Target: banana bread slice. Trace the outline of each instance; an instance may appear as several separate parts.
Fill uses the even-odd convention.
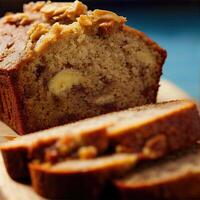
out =
[[[115,181],[115,185],[119,191],[120,199],[127,200],[137,199],[140,200],[152,199],[159,200],[161,199],[166,200],[176,199],[177,200],[196,200],[200,199],[200,147],[198,146],[192,148],[168,157],[163,160],[154,162],[153,164],[143,166],[134,171],[134,173],[128,175],[125,178]]]
[[[117,154],[93,159],[83,160],[74,160],[61,162],[52,165],[48,163],[39,164],[36,161],[30,164],[29,165],[30,172],[32,185],[35,191],[42,196],[46,198],[55,199],[66,199],[75,200],[79,199],[90,200],[98,199],[105,186],[107,181],[112,177],[116,177],[125,173],[131,169],[136,163],[138,159],[137,155],[129,154]]]
[[[1,87],[0,98],[1,118],[16,131],[20,134],[28,133],[71,122],[109,112],[116,111],[136,106],[155,102],[161,73],[163,64],[167,53],[155,43],[142,33],[125,25],[126,19],[109,11],[100,10],[88,11],[86,6],[80,2],[76,1],[72,3],[57,3],[45,2],[32,3],[25,6],[23,13],[11,14],[0,19],[0,83]]]
[[[111,113],[89,119],[83,120],[78,122],[23,136],[13,141],[11,141],[1,146],[1,149],[8,173],[14,179],[20,179],[27,178],[29,175],[27,167],[28,163],[35,159],[40,160],[41,163],[45,162],[56,163],[66,159],[79,158],[87,159],[92,157],[94,158],[112,153],[136,153],[149,159],[155,159],[169,152],[181,149],[191,145],[200,138],[200,121],[197,109],[195,103],[191,101],[172,101],[168,102],[137,107],[123,111]]]

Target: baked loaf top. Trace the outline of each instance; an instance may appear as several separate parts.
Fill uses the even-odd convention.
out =
[[[71,3],[59,3],[43,2],[31,3],[24,6],[24,13],[9,14],[0,19],[0,83],[2,87],[0,96],[2,103],[1,119],[11,127],[19,134],[25,134],[68,123],[110,112],[122,110],[132,107],[156,102],[156,97],[159,86],[159,80],[162,73],[162,66],[166,57],[166,51],[142,33],[125,25],[127,19],[110,11],[96,9],[92,11],[87,10],[87,6],[78,1]]]
[[[162,54],[164,59],[166,56],[166,52],[142,33],[124,26],[126,19],[123,17],[119,16],[112,12],[103,10],[88,11],[86,5],[78,1],[70,3],[60,3],[44,2],[30,3],[24,6],[23,12],[14,14],[9,13],[4,17],[0,19],[0,69],[12,70],[18,68],[20,63],[23,63],[31,59],[34,59],[35,52],[41,54],[45,48],[49,47],[49,45],[64,37],[70,37],[70,33],[76,33],[77,29],[84,28],[84,30],[91,34],[97,33],[102,34],[107,34],[123,26],[128,31],[135,32],[146,40],[146,42],[154,48],[154,50]]]
[[[38,37],[47,32],[39,28],[35,29],[35,25],[39,25],[39,27],[45,26],[50,28],[53,21],[66,24],[73,23],[71,22],[76,21],[76,17],[80,16],[82,14],[86,14],[87,10],[87,6],[82,3],[78,1],[76,1],[72,3],[58,3],[44,2],[30,3],[24,6],[24,12],[15,14],[9,13],[4,17],[0,21],[0,65],[1,69],[6,69],[8,70],[17,68],[17,64],[34,56],[30,53],[32,52],[31,38],[29,33],[33,27],[36,31],[34,32]],[[35,35],[34,39],[36,39],[36,35]]]

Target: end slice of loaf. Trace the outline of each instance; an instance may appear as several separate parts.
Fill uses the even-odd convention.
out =
[[[142,106],[119,112],[112,113],[89,119],[77,122],[73,124],[63,126],[54,128],[25,136],[24,136],[1,146],[1,149],[8,172],[13,179],[25,178],[29,175],[27,167],[28,163],[33,160],[38,159],[42,162],[47,161],[43,157],[44,153],[50,149],[50,155],[55,152],[63,152],[62,149],[68,149],[69,144],[64,141],[74,138],[73,140],[77,145],[77,139],[85,142],[78,144],[78,148],[91,146],[97,148],[97,153],[95,157],[109,153],[137,153],[147,158],[155,159],[169,152],[181,149],[191,145],[197,141],[200,137],[200,121],[197,109],[195,103],[190,101],[173,101],[171,102],[160,103],[153,105]],[[57,154],[58,160],[72,157],[64,153],[64,157]],[[84,150],[80,152],[86,152]]]
[[[138,158],[136,155],[126,154],[118,154],[114,155],[106,156],[94,159],[84,160],[80,160],[66,161],[62,162],[52,165],[48,163],[40,164],[33,162],[29,166],[31,177],[32,184],[35,191],[42,196],[48,198],[77,200],[78,199],[91,200],[99,198],[100,194],[104,188],[106,183],[110,178],[119,176],[130,170],[134,166],[138,160]]]
[[[125,25],[126,19],[112,12],[98,9],[91,11],[87,11],[87,6],[77,1],[70,3],[61,3],[41,2],[25,6],[23,13],[11,14],[0,19],[0,80],[1,88],[0,99],[2,102],[2,109],[0,106],[1,119],[20,134],[25,134],[91,117],[110,112],[122,110],[132,107],[156,102],[157,91],[159,86],[159,81],[162,70],[162,66],[166,57],[166,51],[142,33]]]
[[[121,199],[125,200],[140,199],[138,200],[145,199],[143,200],[150,199],[161,200],[159,199],[168,200],[174,199],[181,200],[195,200],[200,199],[200,147],[198,146],[170,156],[161,161],[157,161],[150,165],[143,166],[140,170],[139,166],[137,171],[136,169],[132,174],[127,175],[126,178],[121,179],[113,182],[119,192]]]

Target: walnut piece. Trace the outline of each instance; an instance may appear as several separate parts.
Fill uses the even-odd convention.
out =
[[[41,9],[45,4],[45,2],[43,1],[39,1],[37,2],[31,2],[27,4],[24,5],[23,10],[25,12],[39,12]]]
[[[82,26],[91,26],[97,24],[102,24],[106,22],[114,22],[120,24],[122,24],[126,22],[126,18],[122,17],[123,16],[118,16],[118,15],[110,11],[105,10],[101,10],[97,9],[92,12],[88,12],[88,14],[86,15],[81,15],[78,20],[79,24]]]
[[[79,158],[82,159],[89,159],[94,158],[96,157],[98,152],[96,148],[97,147],[91,146],[87,146],[85,147],[81,147],[78,152]]]
[[[58,24],[60,23],[56,23],[51,27],[50,28],[46,34],[42,34],[40,38],[38,40],[35,45],[35,49],[34,47],[35,52],[40,53],[44,50],[52,43],[56,42],[58,37],[59,37],[63,29],[62,25]]]
[[[18,26],[22,25],[23,26],[31,24],[33,21],[27,13],[18,13],[14,14],[9,14],[4,17],[4,23],[8,23],[9,24]]]
[[[158,134],[160,135],[155,136],[147,141],[143,149],[143,154],[149,158],[154,158],[152,159],[158,158],[162,156],[166,153],[167,149],[167,140],[165,135],[161,134]]]
[[[43,23],[38,23],[40,24],[33,25],[32,27],[28,32],[28,34],[32,42],[34,42],[38,41],[41,36],[45,34],[49,31],[49,27],[48,25]]]
[[[82,3],[78,1],[76,1],[72,3],[54,3],[48,2],[42,7],[41,11],[44,15],[47,20],[48,21],[57,22],[57,21],[65,23],[71,22],[77,20],[75,19],[81,15],[81,14],[85,14],[87,11],[87,6]]]

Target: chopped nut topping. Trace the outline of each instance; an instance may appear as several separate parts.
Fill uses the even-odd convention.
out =
[[[33,22],[33,18],[32,20],[29,15],[25,13],[18,13],[14,14],[9,14],[4,17],[4,23],[12,24],[18,26],[22,25],[23,26],[31,24]]]
[[[35,48],[35,52],[39,53],[41,52],[49,46],[49,44],[53,43],[58,40],[57,39],[62,33],[63,29],[62,25],[58,24],[60,23],[55,23],[46,34],[41,35],[41,36],[37,42],[36,43]]]
[[[111,22],[104,22],[99,25],[99,32],[101,35],[109,33],[111,30],[111,28],[112,30],[115,24],[114,21],[109,21]]]
[[[46,162],[55,163],[67,157],[72,157],[71,153],[78,148],[79,144],[79,143],[76,138],[70,137],[71,136],[61,139],[63,140],[56,141],[58,142],[54,145],[46,149],[45,150],[44,155],[44,159]]]
[[[43,1],[40,1],[36,2],[31,2],[27,4],[25,4],[23,9],[25,13],[26,12],[39,12],[41,9],[45,4],[45,2]]]
[[[49,31],[49,28],[47,24],[41,23],[39,24],[37,24],[32,27],[28,32],[28,36],[29,35],[32,42],[34,42],[38,41],[41,36],[45,34]]]
[[[101,10],[97,9],[93,11],[92,14],[95,22],[96,21],[101,21],[99,20],[108,21],[114,21],[121,24],[121,23],[125,23],[126,22],[126,18],[125,18],[121,16],[119,16],[113,12],[105,10]]]
[[[88,31],[92,33],[98,32],[100,36],[101,35],[104,35],[110,33],[111,31],[116,29],[120,27],[126,22],[126,18],[125,18],[114,13],[109,11],[103,10],[99,10],[97,9],[92,12],[90,11],[86,14],[88,15],[81,15],[78,19],[79,24],[83,27]]]
[[[41,13],[43,13],[45,17],[48,21],[56,22],[57,21],[61,22],[66,23],[73,21],[75,21],[77,17],[78,17],[82,14],[85,14],[87,11],[87,6],[82,3],[78,1],[76,1],[72,3],[53,3],[49,2],[44,5],[41,10]]]
[[[102,27],[105,22],[115,22],[119,24],[122,24],[126,22],[126,18],[122,17],[123,16],[118,16],[118,15],[110,11],[103,10],[99,10],[97,9],[92,12],[88,12],[88,14],[86,15],[81,15],[78,20],[81,26],[91,26],[97,24],[101,25]],[[108,25],[107,23],[106,25]],[[112,25],[111,23],[110,25]]]
[[[79,137],[67,136],[69,137],[65,137],[60,140],[56,143],[56,146],[59,152],[63,154],[68,154],[70,153],[79,146],[80,140],[79,142],[80,138]]]
[[[93,146],[89,146],[85,147],[81,147],[78,152],[79,158],[82,159],[87,159],[94,158],[96,157],[98,152],[97,153],[97,149]]]
[[[167,147],[167,143],[166,136],[162,134],[160,134],[147,141],[143,149],[143,154],[149,158],[158,158],[162,156],[164,154],[165,154]]]

